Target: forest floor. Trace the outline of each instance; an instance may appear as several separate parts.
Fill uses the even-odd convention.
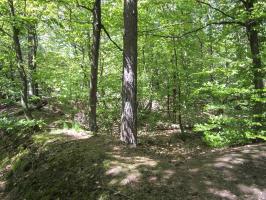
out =
[[[235,200],[239,199],[258,200],[266,200],[266,147],[265,143],[230,148],[212,149],[205,146],[197,134],[189,133],[185,136],[177,130],[168,130],[149,132],[140,131],[139,138],[140,145],[136,148],[131,148],[120,143],[117,137],[106,134],[92,135],[86,131],[62,128],[58,126],[60,120],[64,117],[60,114],[53,114],[52,119],[49,111],[34,112],[34,116],[46,116],[47,127],[45,131],[26,135],[6,136],[2,134],[0,144],[0,199],[75,199],[79,200],[86,199],[136,199],[142,200],[149,199],[153,200],[160,199],[166,200],[178,199],[182,200],[203,199],[215,199]]]

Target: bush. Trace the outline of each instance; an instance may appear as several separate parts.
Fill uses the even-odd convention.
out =
[[[44,123],[43,121],[39,120],[34,120],[16,119],[4,117],[0,119],[0,131],[4,132],[5,133],[30,133],[35,131],[38,130],[43,127]]]
[[[253,137],[263,136],[263,131],[261,132],[254,131],[252,128],[254,124],[252,120],[240,118],[239,119],[222,115],[218,116],[213,116],[209,118],[208,123],[202,124],[196,124],[194,130],[199,132],[203,132],[203,138],[206,143],[210,146],[215,147],[219,147],[228,146],[247,143],[253,140],[255,138]]]

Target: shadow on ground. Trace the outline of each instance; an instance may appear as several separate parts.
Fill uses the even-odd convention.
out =
[[[135,149],[129,149],[110,137],[96,136],[86,139],[77,140],[72,138],[47,141],[36,148],[31,147],[13,163],[12,167],[6,177],[6,199],[226,199],[230,200],[239,199],[266,199],[266,171],[265,173],[266,148],[265,144],[247,146],[232,149],[224,150],[224,152],[211,152],[188,159],[173,160],[169,156],[163,157],[161,154],[157,156],[158,152],[144,151],[142,147]]]

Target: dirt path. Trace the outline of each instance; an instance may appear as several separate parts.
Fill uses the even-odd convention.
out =
[[[261,144],[259,145],[255,145],[247,146],[225,150],[226,152],[210,153],[188,161],[183,165],[177,168],[176,172],[178,176],[182,177],[181,179],[190,190],[191,198],[193,195],[197,199],[222,199],[235,200],[239,199],[258,200],[266,200],[266,144]],[[191,199],[188,196],[187,199]]]
[[[133,199],[178,199],[182,200],[201,199],[205,200],[216,199],[236,200],[240,199],[255,200],[266,200],[266,144],[253,145],[230,149],[217,152],[210,152],[199,156],[195,155],[192,159],[174,162],[164,158],[157,159],[144,155],[140,155],[139,152],[125,154],[118,150],[117,153],[111,152],[116,159],[111,162],[109,169],[106,174],[112,178],[108,185],[131,185],[134,192]]]

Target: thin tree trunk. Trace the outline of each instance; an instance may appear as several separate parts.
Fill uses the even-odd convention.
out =
[[[21,92],[21,103],[24,110],[24,113],[27,119],[31,119],[32,117],[31,112],[28,105],[28,84],[27,75],[24,64],[21,47],[19,37],[19,30],[12,22],[12,29],[13,33],[12,38],[13,38],[14,46],[16,54],[16,58],[20,76],[22,85]],[[16,17],[15,10],[13,2],[13,0],[8,0],[10,11],[11,16],[14,18]]]
[[[167,86],[167,113],[169,118],[171,118],[170,107],[170,88],[169,84],[170,84],[168,81]]]
[[[137,0],[124,0],[124,30],[125,28],[124,39],[123,66],[123,75],[122,98],[122,107],[121,128],[121,140],[126,143],[135,146],[137,145]]]
[[[180,72],[179,74],[178,69],[177,54],[176,47],[174,47],[174,54],[175,66],[177,71],[177,75],[175,75],[178,82],[176,87],[178,88],[175,88],[175,93],[178,92],[178,121],[180,128],[182,134],[184,131],[183,125],[182,122],[182,118],[181,101],[181,87]],[[175,115],[175,122],[176,120],[176,113]],[[175,108],[176,106],[176,102],[174,102],[175,104]]]
[[[37,38],[36,29],[35,25],[30,25],[28,29],[28,64],[30,72],[29,75],[29,86],[28,91],[29,89],[29,95],[33,95],[38,96],[38,85],[35,78],[37,67],[36,57],[37,55]]]
[[[184,133],[184,129],[182,119],[182,111],[181,107],[182,109],[181,100],[181,84],[179,80],[178,95],[178,122],[180,127],[181,133]]]
[[[98,74],[99,53],[100,46],[101,28],[101,0],[96,0],[94,5],[93,12],[93,43],[91,49],[92,62],[91,63],[91,69],[90,90],[90,109],[89,118],[90,130],[94,132],[97,132],[98,127],[97,126],[97,122],[96,118],[97,114],[97,94]]]
[[[176,75],[174,75],[174,85],[172,96],[173,94],[172,98],[173,100],[172,104],[173,102],[173,112],[172,110],[173,114],[173,123],[176,123],[177,119],[177,105],[176,107],[177,101],[176,103],[177,99],[176,101],[177,97],[177,87],[176,89],[177,85],[176,87],[177,82],[176,79]]]

